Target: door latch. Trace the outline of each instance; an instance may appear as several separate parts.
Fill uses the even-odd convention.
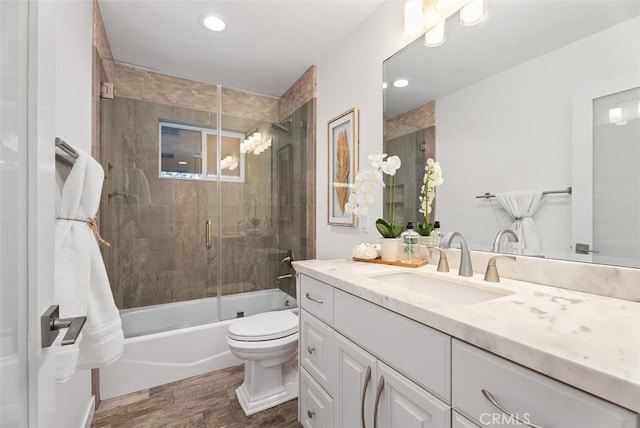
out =
[[[59,314],[59,305],[51,305],[41,316],[41,332],[42,337],[41,344],[43,348],[50,347],[58,336],[58,330],[65,328],[69,328],[68,329],[61,343],[62,346],[74,344],[77,340],[80,333],[86,321],[86,316],[60,319]]]

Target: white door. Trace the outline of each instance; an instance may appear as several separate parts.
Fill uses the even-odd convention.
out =
[[[637,244],[640,227],[638,220],[637,191],[640,185],[638,148],[640,113],[637,94],[640,80],[635,72],[627,76],[620,76],[614,79],[595,83],[574,94],[572,110],[572,249],[573,260],[640,267]],[[579,243],[587,247],[579,248]]]
[[[377,377],[376,358],[370,354],[340,335],[335,333],[337,353],[337,361],[335,377],[335,404],[334,409],[335,427],[362,427],[362,416],[364,415],[365,420],[364,426],[373,426],[373,406],[376,389],[375,385]]]
[[[53,302],[53,230],[54,220],[53,89],[53,15],[48,5],[30,1],[0,1],[0,268],[0,427],[44,426],[55,417],[55,367],[51,348],[42,349],[40,341],[40,316]]]
[[[397,427],[412,428],[451,428],[451,410],[449,406],[402,375],[378,360],[378,381],[376,403],[377,401],[376,415],[378,422],[377,426],[393,428]]]

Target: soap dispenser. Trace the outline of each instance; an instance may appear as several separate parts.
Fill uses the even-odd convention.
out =
[[[403,248],[403,252],[407,255],[410,262],[413,262],[414,254],[418,244],[420,235],[414,230],[412,222],[408,222],[405,231],[400,235]]]

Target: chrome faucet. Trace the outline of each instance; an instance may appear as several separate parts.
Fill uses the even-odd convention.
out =
[[[496,252],[499,253],[500,251],[500,246],[502,238],[505,235],[510,236],[513,238],[510,242],[519,242],[518,236],[516,234],[512,229],[502,229],[497,233],[496,237],[492,246],[492,252]]]
[[[461,247],[460,246],[461,253],[461,257],[459,270],[458,274],[461,276],[469,277],[473,276],[473,270],[470,256],[470,252],[467,244],[463,236],[458,232],[450,232],[443,237],[441,243],[441,248],[450,248],[451,243],[454,238],[458,237],[460,241]]]

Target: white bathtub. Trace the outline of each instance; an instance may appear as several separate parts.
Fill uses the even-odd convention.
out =
[[[296,300],[278,289],[273,289],[221,297],[221,303],[223,318],[234,318],[226,321],[217,321],[217,298],[210,298],[121,311],[125,336],[124,352],[120,359],[111,365],[100,369],[100,387],[101,399],[107,399],[132,392],[138,391],[204,373],[236,365],[242,362],[231,354],[225,342],[229,324],[235,320],[236,313],[241,311],[247,316],[266,311],[296,306]],[[185,325],[191,325],[186,327],[174,328]]]

